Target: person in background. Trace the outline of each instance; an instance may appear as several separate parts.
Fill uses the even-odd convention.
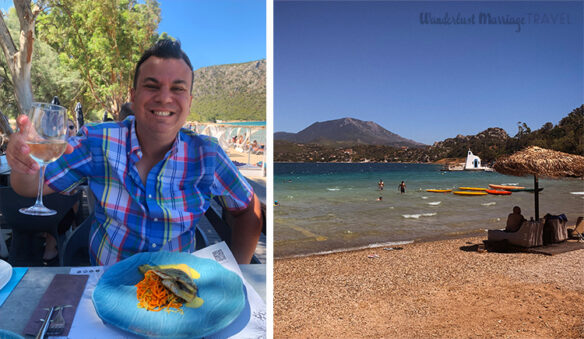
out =
[[[84,125],[78,136],[69,139],[65,154],[47,166],[43,193],[69,192],[87,179],[89,188],[96,200],[95,215],[90,231],[89,255],[92,265],[111,265],[136,253],[161,251],[190,252],[195,251],[195,230],[198,222],[209,207],[212,197],[219,197],[236,221],[231,233],[230,247],[239,264],[250,263],[262,229],[262,213],[260,203],[252,188],[214,139],[182,128],[189,114],[192,100],[193,70],[189,58],[182,50],[178,41],[162,38],[143,54],[135,68],[133,87],[130,92],[134,115],[120,122]],[[12,169],[11,185],[19,195],[34,197],[37,193],[39,166],[30,156],[23,132],[13,133],[8,146],[7,159]],[[20,132],[30,127],[30,121],[22,114],[17,119]]]
[[[132,109],[132,104],[131,102],[127,102],[123,104],[120,111],[118,119],[119,121],[123,121],[127,117],[132,115],[133,117],[134,113]]]
[[[67,138],[75,136],[77,133],[77,128],[73,120],[72,119],[68,119],[67,124]]]
[[[513,209],[513,213],[509,214],[508,216],[506,225],[505,230],[507,232],[515,232],[519,229],[522,224],[526,220],[522,214],[521,215],[521,210],[519,206],[514,206]]]
[[[382,179],[380,179],[378,183],[378,188],[379,190],[383,190],[384,186],[384,183]]]
[[[402,194],[405,193],[406,185],[404,181],[401,181],[401,182],[398,187],[399,190]]]

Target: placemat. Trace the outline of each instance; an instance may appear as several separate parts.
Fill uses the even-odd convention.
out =
[[[28,335],[36,335],[41,327],[42,323],[41,319],[47,315],[48,311],[52,306],[67,305],[71,305],[71,307],[64,308],[62,313],[66,323],[65,328],[61,336],[67,336],[74,318],[79,301],[82,295],[89,276],[85,275],[56,274],[52,281],[39,302],[26,327],[24,333]]]
[[[15,267],[17,268],[13,268],[13,272],[10,280],[0,291],[0,305],[1,307],[10,294],[14,289],[28,270],[28,268],[24,267]]]

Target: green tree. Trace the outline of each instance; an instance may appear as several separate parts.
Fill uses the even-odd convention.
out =
[[[77,72],[70,70],[59,62],[58,53],[52,49],[49,45],[40,41],[35,41],[32,53],[30,83],[32,91],[32,96],[31,100],[49,102],[54,96],[58,96],[64,105],[68,105],[71,112],[75,103],[73,102],[81,91],[82,83]],[[17,100],[15,87],[9,64],[4,54],[0,52],[0,109],[5,116],[14,118],[20,113],[19,104]],[[21,29],[17,12],[12,6],[3,18],[4,23],[12,41],[18,41]]]
[[[123,103],[129,100],[129,90],[132,84],[135,65],[143,51],[158,39],[157,29],[160,21],[160,10],[158,2],[154,0],[147,0],[143,3],[133,0],[106,0],[100,1],[78,0],[47,0],[48,9],[37,18],[38,36],[60,52],[60,60],[70,68],[78,71],[85,84],[92,109],[109,111],[116,119]]]

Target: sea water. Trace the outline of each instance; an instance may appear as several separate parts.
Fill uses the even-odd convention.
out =
[[[465,236],[484,235],[486,240],[486,229],[504,229],[507,216],[515,205],[520,206],[525,218],[535,217],[534,193],[524,192],[514,192],[508,196],[489,195],[481,196],[461,196],[450,193],[429,193],[426,189],[451,189],[456,190],[460,187],[479,187],[488,188],[488,184],[513,184],[530,188],[534,186],[533,176],[519,177],[503,175],[493,172],[471,172],[467,171],[443,172],[440,165],[391,163],[386,164],[370,163],[274,163],[274,199],[280,206],[274,206],[274,257],[283,257],[340,251],[375,246],[395,246],[404,243]],[[565,214],[568,218],[568,224],[574,224],[578,216],[584,215],[584,181],[580,179],[564,179],[556,180],[539,178],[539,186],[545,189],[539,193],[539,216]],[[406,192],[402,195],[397,187],[403,179],[406,184]],[[377,184],[381,178],[386,186],[380,191]]]

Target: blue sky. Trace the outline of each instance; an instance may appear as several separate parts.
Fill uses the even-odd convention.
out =
[[[538,129],[548,121],[556,124],[571,111],[584,103],[583,2],[463,2],[317,1],[313,2],[277,1],[274,5],[274,131],[298,132],[314,122],[350,117],[375,122],[387,129],[404,137],[428,144],[458,135],[472,135],[491,127],[502,127],[512,136],[517,133],[517,121],[525,122],[531,129]],[[523,24],[483,24],[479,20],[489,15],[494,19],[500,18],[507,22],[523,20]],[[420,16],[425,14],[451,24],[422,24]]]
[[[247,62],[266,58],[266,0],[159,0],[161,11],[161,21],[159,25],[159,33],[166,32],[173,37],[179,39],[195,70],[201,67],[224,64]],[[0,0],[0,9],[5,10],[13,6],[13,2],[8,0]]]
[[[195,69],[207,66],[252,61],[266,58],[266,2],[261,0],[163,0],[160,3],[162,20],[159,26],[159,33],[166,32],[173,37],[180,40],[184,50],[188,55]]]

